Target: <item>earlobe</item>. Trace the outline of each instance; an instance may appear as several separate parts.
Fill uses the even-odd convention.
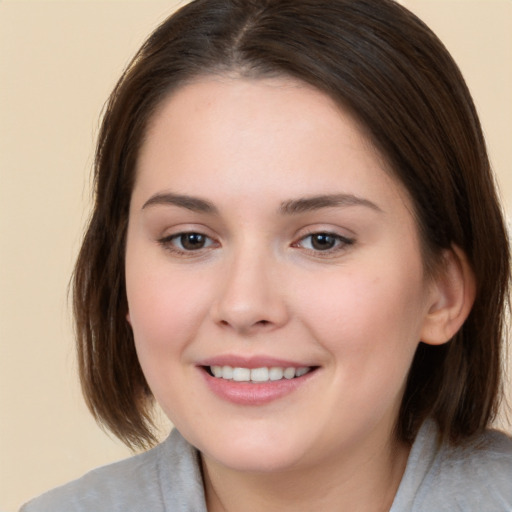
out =
[[[432,297],[428,312],[423,325],[421,339],[425,344],[438,345],[448,342],[459,330],[468,316],[474,303],[476,291],[475,277],[465,253],[459,247],[454,246],[445,251],[442,258],[442,263],[433,280],[432,289]]]
[[[131,321],[130,312],[128,311],[126,315],[126,319],[129,325],[131,326]]]

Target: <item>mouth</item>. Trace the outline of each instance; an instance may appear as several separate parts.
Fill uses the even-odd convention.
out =
[[[251,406],[262,406],[281,399],[292,393],[297,393],[299,389],[306,390],[310,388],[321,367],[302,363],[285,360],[263,355],[248,357],[232,355],[220,355],[211,359],[201,361],[197,367],[203,375],[205,384],[214,394],[223,400],[236,405]]]
[[[237,382],[245,382],[257,384],[287,380],[297,379],[310,373],[316,369],[316,367],[277,367],[279,366],[253,368],[214,365],[210,366],[203,366],[203,369],[213,378]]]

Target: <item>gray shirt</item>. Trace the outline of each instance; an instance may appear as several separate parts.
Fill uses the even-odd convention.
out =
[[[490,431],[466,444],[456,447],[440,443],[437,428],[433,422],[427,421],[422,427],[412,447],[406,469],[390,512],[512,512],[512,439],[496,431]],[[75,481],[46,493],[22,507],[21,512],[206,512],[205,500],[198,453],[175,429],[166,441],[149,451],[120,462],[97,469]]]

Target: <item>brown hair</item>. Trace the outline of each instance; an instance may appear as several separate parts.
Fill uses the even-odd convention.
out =
[[[76,266],[73,284],[80,375],[86,401],[94,416],[129,446],[146,446],[154,442],[151,419],[152,397],[136,356],[131,329],[126,321],[127,305],[124,277],[124,255],[129,206],[138,152],[153,112],[171,91],[200,75],[232,73],[247,77],[278,75],[293,77],[320,89],[352,112],[365,128],[398,179],[404,184],[413,200],[428,267],[444,249],[456,245],[466,253],[477,281],[476,301],[465,324],[449,343],[436,347],[420,343],[410,371],[396,429],[400,438],[411,442],[425,417],[434,417],[444,435],[456,442],[485,428],[496,414],[500,390],[501,352],[509,279],[509,256],[507,238],[479,121],[470,94],[454,61],[437,37],[416,17],[392,0],[195,0],[166,20],[146,41],[124,73],[108,101],[100,133],[95,164],[95,206]]]

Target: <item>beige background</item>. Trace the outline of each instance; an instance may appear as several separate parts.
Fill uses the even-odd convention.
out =
[[[54,1],[0,0],[0,481],[0,512],[14,512],[25,499],[80,475],[88,469],[128,455],[128,450],[99,430],[86,411],[77,386],[74,353],[67,301],[67,285],[87,212],[89,193],[89,178],[98,119],[104,101],[127,62],[149,32],[180,2],[144,0],[134,1]],[[509,212],[512,205],[512,0],[403,0],[440,35],[461,66],[476,100]]]

